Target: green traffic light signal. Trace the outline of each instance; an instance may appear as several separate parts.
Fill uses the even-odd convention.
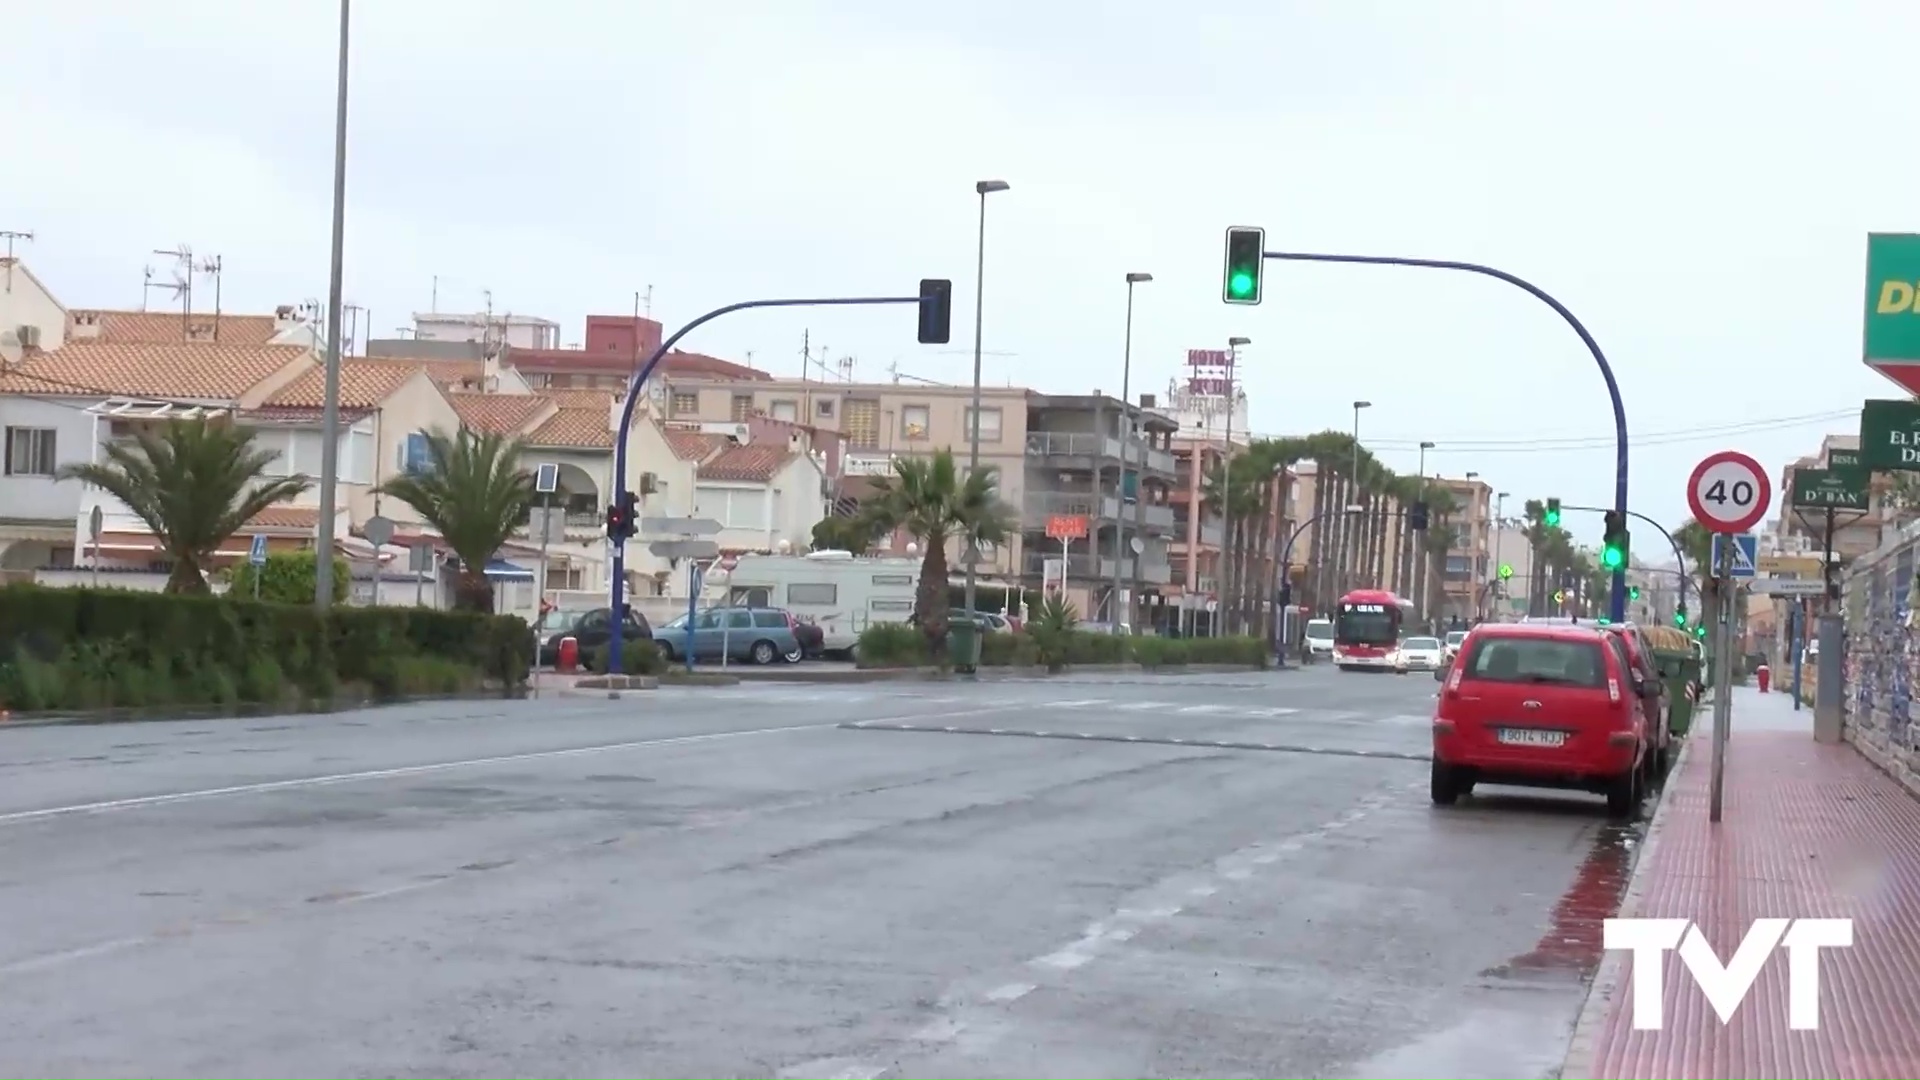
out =
[[[1674,616],[1674,622],[1676,627],[1685,629],[1687,623],[1687,614],[1683,611],[1677,611]]]
[[[1509,564],[1503,563],[1498,566],[1498,577],[1503,581],[1511,579],[1514,573],[1513,567]]]
[[[1227,230],[1223,290],[1223,301],[1232,304],[1260,304],[1262,291],[1261,280],[1265,246],[1263,229],[1251,227],[1232,227]]]
[[[1549,527],[1559,527],[1561,520],[1561,504],[1559,498],[1551,498],[1547,500],[1544,515],[1544,524]]]
[[[1601,555],[1601,561],[1604,568],[1610,572],[1620,570],[1624,568],[1626,560],[1624,549],[1616,544],[1610,543],[1603,548]]]
[[[1640,598],[1640,590],[1638,586],[1629,586],[1629,598],[1633,601],[1638,601]]]

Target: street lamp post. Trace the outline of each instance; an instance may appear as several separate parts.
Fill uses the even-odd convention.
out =
[[[1506,492],[1497,492],[1496,497],[1496,505],[1494,525],[1494,533],[1493,570],[1494,582],[1490,587],[1489,617],[1493,614],[1491,610],[1491,598],[1497,594],[1502,600],[1507,599],[1505,581],[1500,575],[1502,564],[1502,542],[1505,525],[1504,508],[1504,501],[1510,494]]]
[[[1352,431],[1352,461],[1349,482],[1351,505],[1358,505],[1360,448],[1359,436],[1360,414],[1363,409],[1372,407],[1371,401],[1357,400],[1352,403],[1353,414]],[[1360,525],[1360,518],[1350,518],[1346,530],[1347,534],[1342,543],[1343,564],[1342,574],[1350,584],[1354,579],[1350,559],[1358,555],[1357,550],[1350,550],[1358,540],[1357,531]]]
[[[331,245],[322,420],[321,470],[316,538],[315,607],[324,611],[330,606],[333,595],[333,565],[338,462],[344,230],[350,19],[349,0],[340,0]]]
[[[1234,485],[1232,478],[1232,459],[1233,453],[1232,430],[1236,400],[1235,391],[1235,378],[1238,348],[1250,344],[1250,338],[1238,336],[1228,338],[1228,357],[1226,387],[1226,414],[1223,435],[1223,488],[1226,499],[1223,517],[1223,552],[1227,570],[1226,581],[1231,586],[1238,586],[1235,574],[1236,568],[1232,546],[1233,528],[1232,514]],[[1223,625],[1230,621],[1228,605],[1233,598],[1217,588],[1214,617],[1210,622],[1210,629],[1214,636],[1219,636]]]
[[[984,280],[984,249],[987,194],[1009,190],[1010,184],[1001,180],[981,180],[976,183],[976,191],[979,197],[979,216],[977,247],[975,324],[974,330],[971,411],[969,426],[969,475],[978,471],[980,452],[980,415],[982,406],[981,383]],[[966,561],[964,599],[968,619],[972,619],[976,608],[976,570],[977,554],[973,537],[969,536],[962,553]]]
[[[1126,316],[1123,355],[1123,380],[1120,400],[1122,423],[1117,484],[1114,550],[1114,565],[1112,577],[1112,608],[1114,633],[1120,634],[1122,625],[1131,623],[1131,609],[1123,615],[1120,605],[1122,577],[1121,569],[1124,557],[1124,489],[1129,441],[1136,436],[1138,427],[1130,400],[1130,369],[1131,335],[1135,285],[1153,281],[1152,274],[1143,272],[1129,272],[1124,276],[1127,287]],[[1137,537],[1140,527],[1140,513],[1144,491],[1136,477],[1135,510],[1135,532]],[[1135,555],[1135,577],[1137,582],[1139,556]]]

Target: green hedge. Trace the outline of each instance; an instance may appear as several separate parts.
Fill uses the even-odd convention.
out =
[[[1253,637],[1175,638],[1100,634],[1074,630],[1065,633],[1064,653],[1067,666],[1134,663],[1150,668],[1183,666],[1189,664],[1227,664],[1265,667],[1272,661],[1265,640]],[[858,666],[865,668],[909,667],[931,664],[924,637],[916,628],[897,623],[872,624],[861,634],[857,648]],[[1033,635],[1026,633],[986,633],[982,640],[981,665],[988,667],[1030,667],[1040,663],[1040,648]]]
[[[651,640],[622,641],[622,675],[657,675],[663,672],[667,666],[658,646]],[[609,670],[610,646],[600,646],[591,651],[585,662],[586,669],[593,674],[606,674]]]
[[[335,608],[323,616],[311,607],[212,596],[182,596],[114,589],[67,589],[15,584],[0,588],[0,708],[21,711],[159,707],[289,706],[363,696],[381,700],[418,695],[445,695],[491,688],[510,695],[525,687],[535,644],[528,626],[518,618],[405,607]]]

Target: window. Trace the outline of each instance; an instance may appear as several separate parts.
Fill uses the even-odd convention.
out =
[[[998,443],[1002,436],[1002,417],[1001,410],[998,406],[980,409],[978,420],[980,441]],[[971,441],[974,422],[973,411],[970,407],[964,410],[962,438]]]
[[[771,611],[754,612],[753,618],[754,626],[759,628],[776,629],[786,629],[788,625],[786,616],[783,612]]]
[[[5,463],[5,474],[16,476],[53,476],[56,470],[55,433],[53,429],[10,427],[6,428]]]
[[[726,628],[730,630],[748,630],[753,628],[754,622],[753,613],[740,610],[734,610],[727,613]]]
[[[1449,555],[1446,560],[1445,577],[1449,580],[1466,580],[1472,575],[1472,557],[1461,555]]]
[[[831,605],[837,603],[837,586],[833,584],[805,583],[792,583],[787,588],[787,602],[789,606],[804,605]]]
[[[777,400],[770,403],[769,415],[774,419],[789,422],[797,422],[798,415],[797,404],[791,400]]]
[[[870,399],[849,399],[844,414],[842,428],[848,445],[854,449],[872,449],[879,446],[881,425],[878,401]]]
[[[823,399],[816,402],[815,413],[817,418],[830,419],[835,416],[835,403],[833,399]]]
[[[699,410],[699,397],[697,392],[682,392],[676,391],[671,394],[668,414],[676,416],[697,414]]]
[[[884,599],[876,598],[870,601],[870,609],[875,612],[890,612],[911,613],[915,606],[915,602],[911,600],[899,599]]]
[[[419,432],[408,433],[400,449],[399,470],[405,474],[412,475],[427,471],[432,466],[427,434]]]
[[[695,514],[719,520],[725,528],[767,529],[767,495],[764,489],[705,487],[695,487]]]
[[[879,586],[911,586],[916,584],[916,579],[911,575],[873,575],[872,584]]]
[[[754,414],[754,400],[752,394],[734,394],[731,399],[730,414],[730,421],[737,423],[743,423],[749,420]]]
[[[923,404],[902,406],[901,415],[901,437],[908,440],[920,440],[929,438],[930,422],[930,406]]]
[[[1597,643],[1571,640],[1495,637],[1479,641],[1468,665],[1469,676],[1477,680],[1514,683],[1532,683],[1599,688],[1605,685],[1606,665]]]

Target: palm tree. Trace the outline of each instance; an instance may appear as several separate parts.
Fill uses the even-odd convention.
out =
[[[266,479],[263,474],[278,454],[253,448],[251,432],[221,420],[170,420],[163,429],[137,428],[132,445],[111,441],[101,449],[106,461],[63,466],[56,476],[92,484],[118,499],[150,529],[172,566],[164,591],[179,594],[203,594],[211,592],[204,573],[211,554],[264,509],[302,494],[314,485],[305,475]]]
[[[836,514],[825,517],[815,524],[812,531],[812,546],[814,550],[840,550],[858,554],[865,554],[885,534],[876,532],[875,524],[863,515],[857,513],[852,516]]]
[[[1014,528],[1014,512],[998,498],[997,469],[986,465],[962,478],[951,449],[941,449],[928,458],[895,458],[892,476],[872,478],[873,493],[862,506],[862,517],[882,534],[902,527],[922,544],[924,554],[916,593],[915,616],[932,649],[937,649],[947,636],[949,568],[947,546],[955,537],[963,541],[963,550],[983,544],[1003,542]]]
[[[438,430],[427,433],[427,464],[421,471],[395,477],[381,486],[378,491],[413,508],[450,546],[462,564],[455,585],[455,609],[486,612],[493,609],[493,590],[484,573],[487,565],[515,528],[524,522],[535,494],[533,477],[518,464],[524,445],[521,439],[462,428],[454,435]]]
[[[1244,559],[1250,521],[1260,510],[1261,491],[1255,475],[1260,463],[1251,453],[1236,455],[1223,465],[1216,465],[1202,480],[1202,497],[1204,504],[1222,513],[1225,530],[1220,572],[1220,598],[1216,606],[1221,625],[1231,633],[1241,591],[1244,586]]]

